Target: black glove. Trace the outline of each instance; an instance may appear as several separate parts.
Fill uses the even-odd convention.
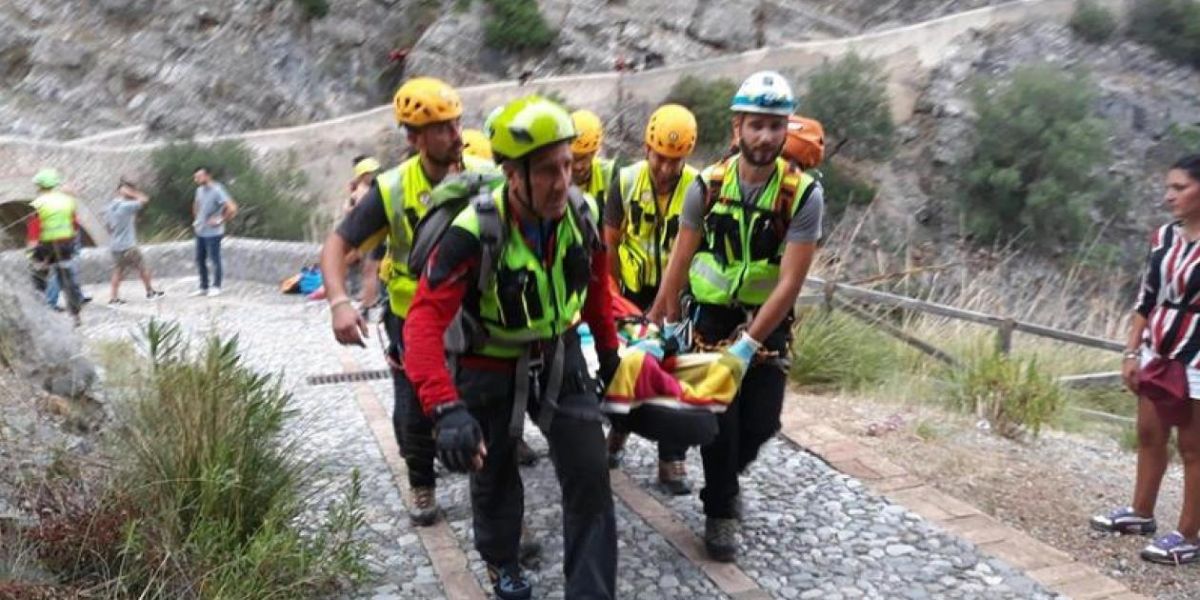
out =
[[[621,361],[618,352],[615,350],[601,350],[598,352],[599,366],[599,374],[603,388],[602,392],[607,389],[617,371]]]
[[[469,412],[462,402],[456,401],[439,407],[435,412],[436,421],[434,434],[438,459],[450,470],[456,472],[465,472],[471,470],[473,460],[479,452],[479,447],[482,441],[482,431],[478,422]]]

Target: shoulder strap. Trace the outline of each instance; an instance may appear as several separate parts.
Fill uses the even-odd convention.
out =
[[[707,182],[703,176],[699,178],[703,185],[707,186],[705,198],[705,214],[709,213],[719,198],[720,192],[723,186],[726,162],[723,161],[712,166]]]
[[[572,212],[572,216],[583,231],[585,238],[585,244],[589,252],[598,248],[602,241],[595,218],[585,196],[576,187],[570,187],[568,193],[568,206]]]
[[[481,293],[485,292],[488,286],[506,239],[507,229],[491,192],[486,190],[472,197],[471,205],[475,212],[478,220],[479,233],[478,237],[481,245],[481,256],[477,288]]]

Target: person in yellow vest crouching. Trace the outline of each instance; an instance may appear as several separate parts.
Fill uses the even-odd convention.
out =
[[[666,104],[654,111],[648,121],[645,132],[646,159],[622,168],[617,176],[618,186],[604,203],[604,234],[606,245],[617,250],[610,253],[610,269],[623,295],[643,310],[647,310],[657,295],[664,271],[678,232],[685,194],[697,177],[699,171],[685,162],[695,148],[698,131],[696,119],[687,108],[676,104]],[[684,465],[687,448],[659,442],[658,480],[665,490],[674,495],[684,495],[691,492]],[[608,435],[610,466],[619,467],[628,433],[615,426]]]
[[[36,217],[39,227],[36,238],[30,241],[35,257],[48,264],[58,278],[67,299],[67,306],[77,327],[81,323],[80,314],[83,300],[79,285],[69,264],[75,254],[75,230],[77,199],[59,189],[63,178],[57,169],[46,168],[37,172],[31,182],[37,187],[37,197],[30,203],[36,213]]]
[[[823,194],[819,183],[781,157],[788,131],[788,119],[797,103],[788,82],[778,73],[765,71],[752,74],[740,87],[731,104],[738,153],[705,169],[687,192],[680,219],[680,230],[657,297],[647,317],[656,322],[677,322],[684,316],[692,320],[694,342],[700,347],[723,348],[721,359],[710,367],[715,376],[741,377],[739,391],[727,411],[718,416],[719,433],[713,442],[701,448],[706,485],[700,494],[705,514],[705,543],[708,554],[717,561],[732,561],[736,559],[738,523],[741,513],[738,477],[754,461],[761,446],[778,431],[786,382],[794,304],[813,260],[821,230]],[[681,293],[687,288],[693,301],[688,315],[682,315]]]
[[[321,263],[335,338],[342,344],[363,344],[368,331],[365,319],[353,306],[346,289],[345,256],[356,248],[364,255],[386,238],[389,252],[382,263],[387,266],[380,274],[387,282],[389,308],[383,318],[391,343],[387,352],[393,375],[395,403],[392,426],[407,465],[413,502],[408,515],[416,525],[431,525],[438,516],[434,467],[433,422],[422,412],[414,390],[403,368],[404,352],[401,333],[417,286],[419,273],[409,273],[407,257],[415,227],[428,208],[427,203],[432,189],[450,174],[463,171],[497,172],[493,162],[464,154],[460,118],[464,108],[456,90],[444,82],[431,77],[416,77],[405,82],[394,95],[394,111],[398,125],[404,128],[409,146],[417,151],[412,157],[376,176],[367,191],[324,242]]]

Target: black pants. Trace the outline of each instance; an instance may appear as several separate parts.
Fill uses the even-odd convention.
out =
[[[787,374],[778,364],[753,364],[744,377],[737,395],[727,410],[718,417],[719,432],[715,441],[701,448],[705,475],[705,486],[700,495],[706,516],[716,518],[734,518],[739,485],[738,477],[756,457],[761,446],[778,432],[781,426],[780,419]],[[713,305],[700,305],[694,326],[696,334],[709,342],[727,338],[746,319],[741,311]],[[787,357],[792,319],[791,314],[763,343],[765,349],[779,351],[781,357]]]
[[[633,292],[626,290],[622,293],[625,297],[644,311],[647,311],[652,305],[656,297],[658,289],[656,286],[648,286],[637,292]],[[658,457],[660,461],[683,461],[686,457],[687,447],[674,445],[668,442],[658,442]]]
[[[40,242],[34,252],[34,260],[48,262],[50,267],[43,277],[40,291],[44,291],[49,277],[57,277],[61,291],[66,297],[68,310],[73,315],[80,315],[83,299],[83,293],[68,262],[73,259],[75,254],[75,243],[74,239]]]
[[[548,431],[544,431],[562,494],[565,598],[578,599],[614,599],[617,558],[617,536],[603,431],[601,425],[594,381],[589,376],[576,334],[564,335],[564,370],[559,405]],[[482,558],[490,564],[503,565],[517,561],[524,507],[523,488],[515,451],[517,439],[508,432],[514,404],[514,376],[525,376],[504,368],[482,369],[463,357],[455,374],[459,394],[481,425],[487,446],[487,455],[482,471],[471,473],[470,484],[475,545]],[[530,397],[527,414],[536,421],[543,407]]]
[[[406,462],[410,487],[430,487],[435,485],[435,472],[434,468],[435,446],[432,433],[434,422],[424,414],[414,388],[404,371],[392,371],[394,397],[393,430]],[[402,363],[404,354],[402,334],[404,321],[389,310],[384,313],[384,323],[390,343],[388,352]]]

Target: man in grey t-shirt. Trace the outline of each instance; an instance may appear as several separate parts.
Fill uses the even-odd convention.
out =
[[[220,242],[225,232],[224,223],[232,214],[233,202],[224,186],[214,180],[208,168],[201,166],[195,170],[193,180],[197,186],[193,204],[193,221],[192,226],[196,236],[196,260],[200,281],[200,288],[192,296],[215,296],[220,294],[223,274],[220,252]],[[213,277],[211,288],[207,264],[210,259],[213,264]]]
[[[788,117],[795,110],[795,97],[787,81],[778,73],[767,71],[752,74],[738,90],[731,103],[737,154],[704,171],[685,197],[680,230],[655,302],[646,317],[665,326],[681,319],[680,293],[689,288],[696,305],[690,314],[693,338],[700,345],[724,349],[719,360],[710,365],[705,380],[737,385],[738,392],[726,411],[718,416],[718,436],[701,450],[706,484],[700,495],[705,515],[705,546],[710,559],[732,563],[738,554],[738,520],[742,511],[738,477],[752,465],[762,445],[780,429],[780,418],[786,383],[793,307],[813,260],[820,234],[823,199],[820,185],[779,158],[786,139]]]
[[[110,249],[114,263],[111,284],[109,304],[124,304],[119,295],[120,284],[126,271],[136,269],[144,286],[147,298],[152,300],[161,297],[164,293],[153,288],[150,273],[137,246],[136,223],[136,216],[149,201],[149,197],[130,182],[122,180],[117,189],[117,196],[112,199],[105,210],[106,225],[111,236]]]

